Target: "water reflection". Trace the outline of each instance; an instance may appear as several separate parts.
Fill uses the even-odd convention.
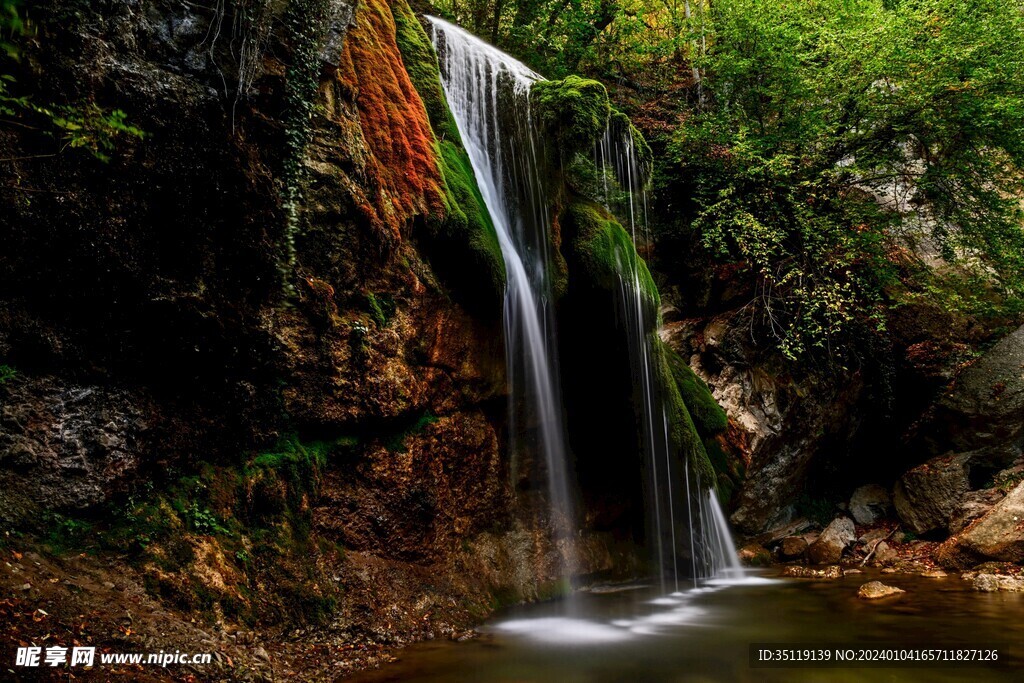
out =
[[[625,681],[749,682],[976,681],[1018,681],[1024,679],[1024,594],[978,594],[953,574],[944,580],[866,572],[831,581],[780,580],[764,576],[732,580],[730,586],[704,584],[693,590],[663,595],[648,587],[630,591],[598,591],[578,596],[579,611],[574,619],[563,618],[556,604],[516,607],[481,628],[481,638],[465,643],[424,643],[401,651],[399,663],[349,679],[357,681],[443,681],[597,683]],[[748,644],[762,642],[930,645],[948,647],[989,643],[1012,646],[998,668],[945,669],[941,668],[752,669],[748,664]],[[866,601],[856,598],[857,587],[873,579],[906,589],[906,594],[880,601]]]

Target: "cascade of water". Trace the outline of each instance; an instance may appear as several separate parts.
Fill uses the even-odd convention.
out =
[[[428,17],[446,96],[496,231],[508,274],[504,309],[507,362],[511,393],[510,426],[512,458],[532,445],[546,463],[553,531],[565,537],[575,530],[555,346],[554,321],[551,309],[551,208],[543,181],[543,142],[531,117],[529,94],[531,85],[542,78],[521,63],[456,26],[435,17]],[[636,254],[618,253],[621,312],[626,328],[633,372],[638,382],[653,536],[664,589],[679,590],[679,540],[686,520],[693,577],[707,578],[738,565],[726,521],[714,493],[691,476],[684,454],[675,453],[670,438],[670,422],[659,385],[658,359],[652,337],[657,315],[643,280],[646,270]],[[627,225],[638,250],[649,246],[646,179],[628,120],[613,116],[595,150],[595,167],[603,178],[605,205]],[[526,433],[535,435],[535,444],[519,443]]]
[[[511,395],[510,428],[512,457],[532,446],[545,460],[554,532],[563,537],[576,532],[569,482],[569,469],[555,348],[554,320],[551,308],[551,267],[550,206],[541,177],[542,141],[530,116],[529,87],[541,77],[519,62],[454,25],[434,17],[428,17],[445,93],[483,197],[494,224],[508,275],[504,307],[506,353]],[[572,570],[571,543],[564,547],[566,570]],[[534,434],[535,444],[519,443],[527,432]]]
[[[619,254],[620,294],[634,375],[640,383],[644,454],[649,475],[650,513],[653,518],[652,530],[663,589],[670,583],[679,591],[678,534],[685,516],[693,579],[739,577],[742,572],[725,516],[712,486],[705,490],[685,459],[680,467],[669,437],[669,420],[657,383],[657,358],[651,337],[656,321],[648,318],[653,312],[646,309],[640,262]],[[602,179],[605,206],[627,223],[637,250],[649,247],[651,243],[647,218],[647,177],[638,155],[631,127],[623,119],[611,119],[595,149],[595,165]],[[681,477],[684,484],[684,500],[672,490]],[[695,479],[695,494],[691,492],[691,478]]]

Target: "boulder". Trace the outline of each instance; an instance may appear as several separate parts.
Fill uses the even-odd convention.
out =
[[[898,553],[887,543],[881,540],[878,544],[872,557],[872,565],[881,567],[888,565],[894,562],[898,559]]]
[[[816,541],[808,547],[808,557],[814,564],[832,564],[838,562],[847,546],[854,542],[856,538],[854,524],[852,520],[846,517],[836,517],[823,531]]]
[[[924,425],[925,443],[934,454],[950,450],[960,453],[973,451],[975,462],[981,462],[990,467],[1003,467],[1019,455],[1024,443],[1024,326],[1003,339],[957,377],[952,390],[940,400],[930,421]]]
[[[960,508],[962,500],[970,488],[968,463],[970,459],[970,454],[950,455],[935,458],[906,472],[894,486],[893,502],[900,519],[908,529],[918,534],[938,529],[947,529],[950,522]]]
[[[861,586],[858,591],[858,597],[865,599],[879,599],[906,592],[904,590],[896,587],[886,585],[878,581],[871,581]]]
[[[936,558],[945,566],[963,567],[985,560],[992,560],[1017,563],[1024,561],[1024,483],[1020,483],[988,512],[942,544],[936,554]]]
[[[891,499],[888,491],[882,486],[875,484],[870,484],[857,488],[852,495],[848,506],[851,515],[857,523],[863,525],[872,524],[886,517],[891,506]]]
[[[808,543],[802,536],[790,536],[782,539],[779,548],[780,557],[785,560],[791,560],[798,559],[804,556],[808,548]]]

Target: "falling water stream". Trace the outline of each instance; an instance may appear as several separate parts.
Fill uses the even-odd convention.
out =
[[[742,579],[743,573],[725,517],[713,488],[705,486],[694,473],[686,457],[673,452],[665,400],[660,394],[655,363],[660,362],[652,338],[657,326],[657,313],[646,300],[642,277],[645,266],[638,257],[621,251],[617,256],[620,275],[619,302],[626,330],[633,373],[640,385],[643,448],[648,472],[649,510],[652,521],[650,533],[654,537],[662,589],[679,592],[682,573],[689,573],[695,588],[701,579],[721,581]],[[623,221],[638,249],[651,243],[648,220],[647,186],[649,173],[643,166],[631,126],[623,118],[610,118],[602,139],[595,145],[594,164],[600,173],[604,205]],[[684,545],[690,557],[689,567],[680,567],[679,558]]]
[[[551,251],[549,206],[539,170],[543,147],[531,118],[529,88],[540,76],[512,58],[448,22],[428,16],[447,99],[469,157],[485,203],[495,226],[506,268],[507,284],[504,306],[506,352],[511,396],[510,435],[518,440],[535,427],[535,444],[546,464],[553,532],[559,537],[571,536],[577,530],[569,482],[569,467],[554,342],[555,338],[550,275]],[[564,544],[564,559],[563,576],[572,571],[571,543]],[[511,449],[514,459],[527,446],[513,441]]]
[[[558,539],[577,533],[558,377],[550,268],[553,259],[549,201],[543,180],[544,143],[531,116],[530,87],[541,77],[516,60],[448,22],[428,16],[445,92],[497,234],[508,274],[504,311],[507,363],[510,380],[512,455],[532,448],[544,458],[550,499],[552,529]],[[713,492],[689,473],[684,454],[674,453],[669,438],[669,421],[659,386],[653,337],[658,313],[646,299],[641,280],[642,263],[633,250],[619,254],[621,314],[629,342],[632,370],[637,379],[647,474],[648,511],[663,597],[651,603],[678,607],[682,600],[680,578],[692,575],[692,590],[703,590],[701,582],[740,578],[741,572],[725,519]],[[595,170],[604,175],[605,203],[627,225],[635,244],[647,243],[647,175],[641,167],[630,126],[613,116],[594,156]],[[623,631],[623,625],[586,623],[563,616],[547,622],[550,639],[558,640],[558,633],[613,638]],[[563,577],[571,574],[575,560],[563,546]],[[532,622],[527,628],[536,633],[542,626]]]

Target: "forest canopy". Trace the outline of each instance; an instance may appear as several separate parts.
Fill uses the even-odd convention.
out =
[[[656,154],[653,219],[661,259],[679,264],[700,252],[718,262],[738,263],[755,283],[753,301],[765,328],[785,355],[796,359],[808,353],[837,354],[853,327],[884,330],[886,309],[921,296],[972,315],[991,318],[1019,317],[1024,279],[1022,212],[1024,153],[1024,4],[1016,0],[815,0],[795,2],[752,0],[436,0],[434,11],[463,24],[552,78],[577,72],[606,82],[619,108],[628,112],[649,137]]]

